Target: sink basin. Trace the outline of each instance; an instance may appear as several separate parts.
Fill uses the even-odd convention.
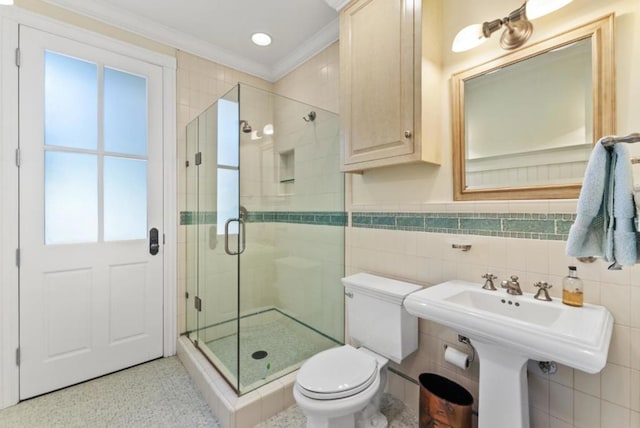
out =
[[[469,338],[478,353],[480,364],[479,427],[529,427],[526,369],[527,360],[554,361],[590,373],[598,373],[606,363],[613,325],[613,317],[607,309],[601,306],[587,304],[579,308],[564,305],[558,298],[551,302],[539,301],[530,294],[516,296],[507,294],[505,290],[491,291],[482,289],[481,285],[459,280],[453,280],[421,290],[410,295],[404,300],[404,306],[410,314],[442,324]]]

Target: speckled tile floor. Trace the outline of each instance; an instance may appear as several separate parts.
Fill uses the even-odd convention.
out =
[[[177,357],[171,357],[157,360],[58,391],[22,402],[15,406],[0,411],[0,428],[77,428],[124,427],[130,428],[147,427],[201,427],[220,428],[206,403]]]
[[[419,427],[417,415],[400,401],[388,394],[384,394],[382,399],[381,406],[382,413],[388,418],[389,428],[415,428]],[[306,419],[304,415],[297,405],[293,405],[287,409],[255,427],[256,428],[304,428],[306,423]]]
[[[177,357],[171,357],[157,360],[45,395],[24,401],[17,405],[0,411],[0,428],[88,428],[115,427],[140,428],[144,427],[171,428],[219,428],[218,422]],[[417,416],[399,400],[385,393],[382,402],[382,411],[389,419],[389,428],[418,428]],[[306,419],[298,406],[294,405],[260,424],[256,428],[305,428]]]

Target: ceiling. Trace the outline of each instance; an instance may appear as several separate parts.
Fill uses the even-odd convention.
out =
[[[337,0],[106,0],[44,0],[49,3],[80,13],[177,48],[271,81],[275,81],[338,39],[338,8],[347,2]],[[264,32],[272,35],[273,43],[267,47],[258,47],[251,42],[250,37],[253,32]]]

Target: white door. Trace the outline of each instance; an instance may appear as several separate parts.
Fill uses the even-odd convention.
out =
[[[162,69],[157,66],[23,26],[20,30],[20,223],[20,398],[24,399],[163,356],[163,286],[162,229],[158,232],[159,250],[151,251],[150,229],[162,227]]]

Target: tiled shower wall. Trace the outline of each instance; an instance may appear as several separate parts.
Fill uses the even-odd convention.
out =
[[[335,42],[290,73],[274,83],[274,92],[287,97],[322,108],[335,113],[339,113],[339,43]]]
[[[337,44],[333,44],[277,83],[272,84],[182,52],[178,52],[178,129],[179,211],[195,211],[193,187],[187,194],[187,180],[193,184],[195,168],[185,168],[185,161],[193,156],[195,149],[190,149],[188,157],[184,127],[239,81],[263,90],[281,92],[293,99],[309,100],[322,93],[320,109],[287,99],[274,98],[266,93],[246,87],[240,97],[251,102],[241,104],[241,119],[248,119],[254,128],[261,131],[264,124],[273,123],[276,136],[253,141],[248,134],[241,134],[241,202],[249,211],[251,220],[247,225],[247,250],[241,261],[240,311],[244,313],[264,307],[277,306],[331,337],[343,339],[342,290],[338,280],[344,272],[344,202],[342,176],[338,171],[338,125],[336,116],[321,108],[337,108]],[[235,295],[237,291],[235,273],[223,268],[222,246],[220,241],[215,249],[200,246],[200,251],[208,261],[200,273],[200,283],[217,284],[214,293],[203,293],[204,305],[217,310],[205,311],[207,325],[221,321],[237,310]],[[193,285],[196,274],[193,245],[187,250],[187,244],[195,241],[195,227],[185,224],[193,220],[187,212],[180,227],[178,296],[183,296],[189,282]],[[280,183],[280,154],[295,151],[295,182]],[[185,331],[185,306],[183,298],[178,300],[179,332]],[[313,108],[318,116],[314,123],[302,120]],[[309,93],[301,83],[309,81],[317,83]],[[209,239],[205,233],[201,237],[202,242]],[[217,275],[220,271],[227,272],[227,276]]]

